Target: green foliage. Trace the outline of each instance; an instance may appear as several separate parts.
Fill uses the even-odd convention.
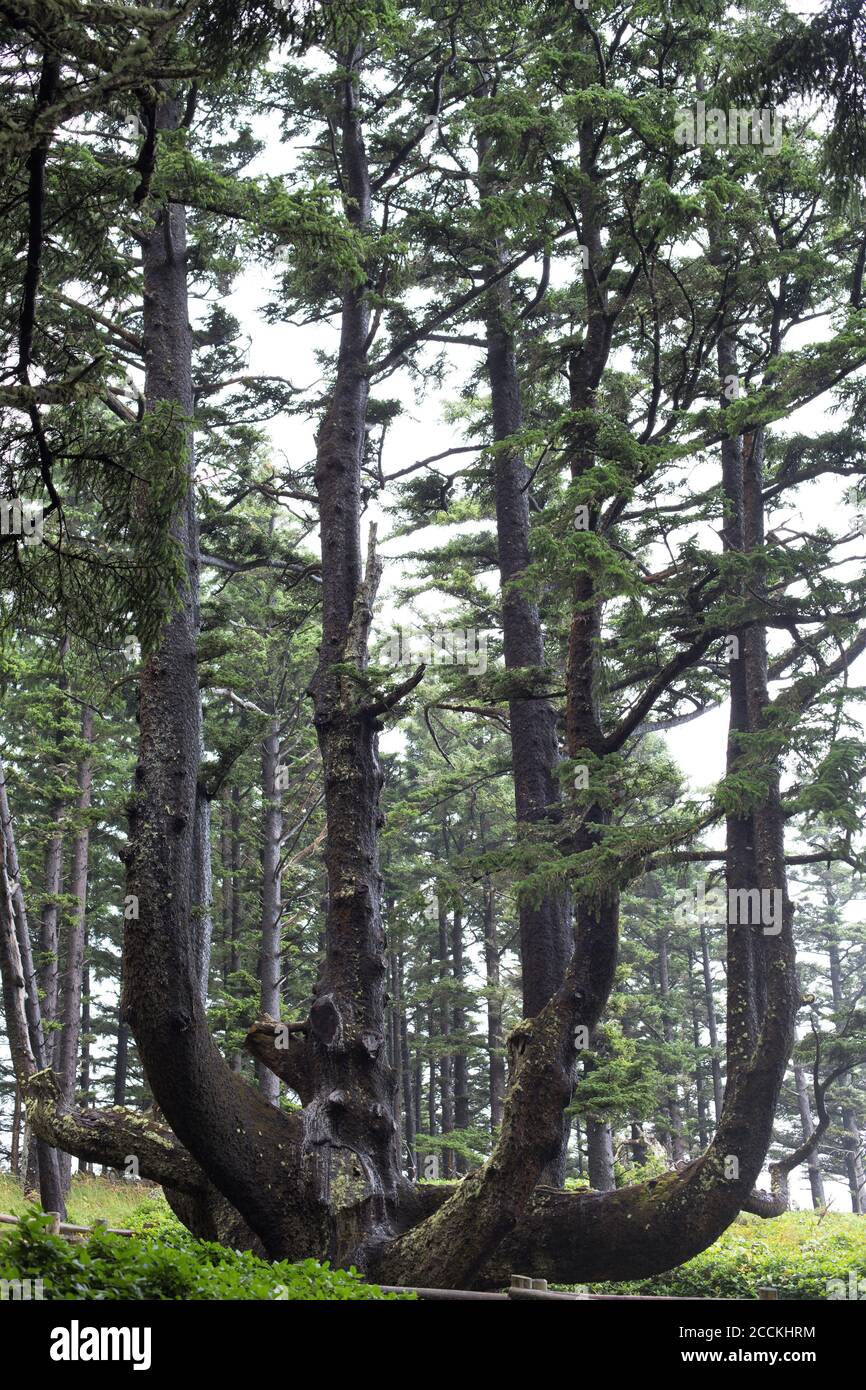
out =
[[[97,1232],[78,1244],[47,1233],[47,1218],[33,1210],[0,1243],[0,1279],[42,1279],[45,1300],[256,1300],[315,1301],[403,1299],[412,1295],[386,1294],[374,1286],[365,1285],[355,1270],[334,1270],[313,1260],[270,1264],[248,1252],[232,1251],[219,1244],[197,1240],[177,1224],[165,1224],[158,1235],[150,1232],[128,1238]]]
[[[676,1297],[756,1299],[759,1286],[777,1287],[780,1298],[823,1300],[831,1295],[830,1281],[841,1280],[847,1285],[852,1272],[857,1280],[866,1278],[866,1223],[859,1216],[830,1213],[796,1212],[768,1221],[743,1215],[710,1248],[677,1269],[651,1279],[592,1285],[591,1292],[658,1294]]]

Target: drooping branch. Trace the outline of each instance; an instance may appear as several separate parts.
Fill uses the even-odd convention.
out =
[[[33,1073],[23,1087],[27,1116],[36,1133],[52,1145],[89,1162],[97,1162],[118,1169],[129,1169],[131,1159],[139,1175],[188,1194],[197,1194],[209,1183],[203,1171],[170,1130],[154,1123],[148,1116],[120,1108],[80,1111],[62,1108],[57,1080],[51,1071]]]

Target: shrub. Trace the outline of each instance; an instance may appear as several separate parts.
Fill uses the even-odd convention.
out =
[[[395,1300],[413,1296],[383,1293],[378,1287],[364,1284],[356,1270],[336,1270],[315,1261],[269,1263],[248,1252],[232,1251],[216,1243],[199,1241],[172,1218],[159,1216],[159,1234],[144,1227],[140,1235],[124,1237],[98,1232],[75,1244],[48,1232],[48,1218],[33,1210],[0,1241],[0,1280],[42,1279],[45,1300]]]

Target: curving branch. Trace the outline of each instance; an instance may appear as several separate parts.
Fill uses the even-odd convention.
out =
[[[252,1024],[245,1037],[243,1046],[255,1059],[276,1075],[299,1096],[302,1103],[306,1104],[313,1098],[315,1087],[304,1038],[309,1025],[280,1023],[266,1015]],[[288,1040],[285,1046],[277,1042],[278,1036]]]
[[[117,1107],[106,1110],[75,1111],[63,1109],[57,1079],[52,1071],[46,1070],[33,1074],[22,1086],[27,1117],[35,1132],[53,1146],[84,1160],[123,1170],[134,1157],[139,1174],[185,1194],[198,1195],[210,1185],[202,1169],[169,1129],[159,1125],[146,1115]]]

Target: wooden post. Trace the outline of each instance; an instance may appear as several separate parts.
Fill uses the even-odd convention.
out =
[[[512,1274],[510,1287],[507,1296],[512,1299],[521,1299],[548,1294],[548,1284],[546,1279],[538,1279],[527,1276]],[[549,1294],[550,1298],[556,1298],[561,1296],[556,1294]]]
[[[53,1235],[59,1235],[61,1220],[60,1213],[56,1212],[48,1212],[44,1213],[50,1218],[49,1232]]]
[[[772,1286],[760,1286],[757,1291],[759,1300],[778,1300],[779,1295],[778,1289]]]

